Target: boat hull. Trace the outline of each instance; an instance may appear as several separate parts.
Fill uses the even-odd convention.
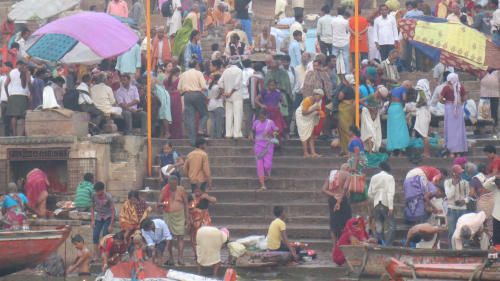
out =
[[[500,274],[498,265],[482,270],[484,263],[469,263],[427,264],[412,264],[411,266],[401,261],[392,258],[387,261],[386,269],[392,281],[396,281],[417,280],[421,281],[428,280],[446,281],[453,280],[470,280],[474,273],[476,278],[472,278],[474,280],[478,280],[493,281],[500,280]]]
[[[362,276],[379,276],[385,273],[386,263],[387,259],[392,257],[403,262],[414,264],[466,263],[483,263],[487,258],[487,251],[473,250],[466,250],[460,251],[440,249],[421,249],[377,246],[353,245],[339,246],[346,259],[347,266],[355,275]]]
[[[7,275],[27,268],[34,267],[42,262],[51,254],[57,250],[60,245],[64,242],[69,235],[70,231],[69,227],[64,227],[64,228],[52,230],[24,231],[0,232],[0,276]]]

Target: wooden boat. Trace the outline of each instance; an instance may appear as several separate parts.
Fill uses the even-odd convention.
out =
[[[485,280],[500,280],[500,265],[494,264],[490,267],[485,267],[485,263],[456,263],[434,264],[415,264],[405,263],[391,257],[387,262],[386,270],[390,276],[392,281],[421,280]]]
[[[56,251],[61,244],[66,240],[70,232],[70,228],[66,226],[59,229],[26,231],[14,231],[0,232],[0,276],[7,275],[27,268],[36,266],[42,262],[51,254]]]
[[[370,245],[344,245],[346,246],[339,246],[345,257],[347,265],[353,274],[360,276],[379,276],[385,273],[385,264],[388,258],[392,257],[404,262],[408,262],[414,264],[428,264],[451,263],[481,263],[487,260],[488,251],[474,250],[464,250],[460,251],[440,249],[422,249],[378,246]]]

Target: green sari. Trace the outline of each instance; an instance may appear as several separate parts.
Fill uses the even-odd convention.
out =
[[[188,18],[187,17],[184,21],[183,26],[177,31],[175,39],[174,49],[172,54],[175,56],[179,57],[179,64],[180,66],[184,66],[184,60],[183,56],[186,44],[189,42],[192,31],[194,30],[192,20]]]

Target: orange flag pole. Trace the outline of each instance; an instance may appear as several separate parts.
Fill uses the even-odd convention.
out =
[[[359,59],[359,24],[359,0],[355,0],[354,2],[355,18],[355,34],[354,38],[355,38],[354,42],[355,46],[355,65],[351,68],[356,70],[355,71],[355,82],[356,80],[355,87],[355,97],[356,97],[355,101],[356,109],[355,107],[356,117],[356,125],[359,129],[360,125],[359,106],[359,94],[360,96],[359,89],[359,64],[360,66]]]
[[[150,0],[146,0],[146,7],[147,39],[147,73],[147,160],[148,176],[152,176],[152,143],[151,138],[152,134],[151,117],[151,67],[151,31],[150,33],[151,27],[151,11],[150,7],[151,5]]]

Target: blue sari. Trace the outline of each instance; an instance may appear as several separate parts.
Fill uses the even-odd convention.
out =
[[[387,127],[387,151],[401,150],[405,151],[409,144],[410,139],[409,137],[409,133],[402,104],[398,102],[391,102],[390,106],[388,110]]]

